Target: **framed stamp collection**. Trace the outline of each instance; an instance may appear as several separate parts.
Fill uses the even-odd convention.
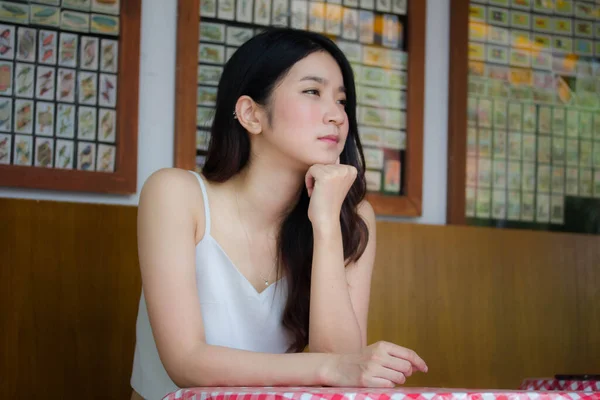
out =
[[[137,162],[137,84],[138,66],[120,59],[124,57],[139,64],[139,0],[36,0],[32,1],[0,1],[0,162],[1,170],[0,185],[65,190],[74,190],[122,193],[135,193],[135,170]],[[126,99],[119,96],[120,92],[130,92]]]
[[[464,32],[453,32],[466,49],[453,56],[465,67],[455,68],[454,74],[466,74],[465,89],[451,91],[451,95],[466,97],[466,109],[455,111],[465,122],[451,124],[450,131],[454,138],[453,159],[464,160],[464,165],[454,166],[455,174],[464,174],[464,184],[455,179],[452,184],[461,184],[455,190],[450,212],[451,221],[477,225],[573,232],[600,233],[600,2],[572,0],[474,0],[454,3],[461,10],[454,10],[454,23],[467,24],[458,28]],[[465,199],[456,201],[457,196]]]
[[[412,137],[407,112],[410,92],[409,65],[410,55],[408,49],[411,34],[408,29],[413,0],[333,0],[325,1],[293,0],[200,0],[197,9],[196,36],[197,57],[195,67],[195,150],[193,167],[200,172],[204,162],[210,139],[210,128],[216,100],[217,87],[224,65],[240,45],[270,26],[281,26],[321,33],[332,39],[346,55],[353,68],[357,90],[357,119],[365,156],[367,185],[369,194],[394,197],[406,196],[408,175],[406,165]],[[419,152],[419,142],[422,150],[422,123],[414,127],[415,153]],[[178,48],[184,52],[180,39],[185,34],[190,37],[192,32],[180,30],[178,37]],[[424,14],[424,5],[416,7]],[[180,3],[180,15],[184,6]],[[186,7],[188,12],[196,10]],[[422,159],[420,154],[414,157]]]

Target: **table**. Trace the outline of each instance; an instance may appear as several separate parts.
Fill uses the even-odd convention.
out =
[[[519,388],[522,390],[549,390],[572,391],[586,391],[584,392],[600,391],[600,380],[560,380],[553,378],[531,378],[523,380]]]
[[[405,387],[392,389],[346,388],[296,387],[280,387],[276,388],[264,387],[253,388],[231,387],[204,387],[201,388],[180,389],[164,397],[163,400],[600,400],[600,391],[589,392],[575,391],[559,391],[555,390],[547,391],[498,390],[429,388],[409,388]]]

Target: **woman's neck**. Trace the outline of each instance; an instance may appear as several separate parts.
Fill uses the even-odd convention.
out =
[[[239,205],[239,212],[247,227],[256,233],[265,232],[276,235],[284,218],[291,210],[296,203],[304,183],[304,174],[300,171],[296,171],[275,166],[265,160],[255,159],[238,174],[227,182],[228,189],[232,191],[232,194]]]

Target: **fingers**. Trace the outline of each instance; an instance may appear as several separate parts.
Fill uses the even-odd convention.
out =
[[[382,366],[392,370],[397,371],[401,373],[406,377],[412,376],[413,368],[412,364],[409,361],[391,356],[384,359],[382,363]]]
[[[308,195],[310,197],[311,197],[314,187],[315,183],[315,179],[310,170],[309,170],[305,176],[305,185],[307,189]]]
[[[412,350],[390,343],[388,351],[389,354],[400,359],[406,360],[412,364],[418,370],[423,372],[427,372],[428,368],[424,360],[420,357]]]
[[[395,383],[383,378],[376,377],[372,377],[367,383],[366,381],[364,386],[368,387],[383,388],[393,388],[395,387]]]
[[[401,385],[406,382],[406,377],[402,372],[381,366],[378,370],[374,377],[384,379],[395,384]]]

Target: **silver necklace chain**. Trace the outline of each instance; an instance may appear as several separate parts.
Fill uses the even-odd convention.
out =
[[[245,233],[247,241],[247,249],[250,261],[255,270],[257,271],[260,277],[265,284],[265,286],[269,286],[269,280],[272,273],[275,268],[278,264],[278,257],[274,257],[271,249],[269,248],[271,255],[275,260],[274,264],[266,278],[262,274],[259,269],[256,268],[253,264],[250,249],[250,241],[248,233],[243,222],[241,218],[241,214],[239,204],[237,189],[235,191],[236,198],[236,202],[238,213],[238,219]]]

